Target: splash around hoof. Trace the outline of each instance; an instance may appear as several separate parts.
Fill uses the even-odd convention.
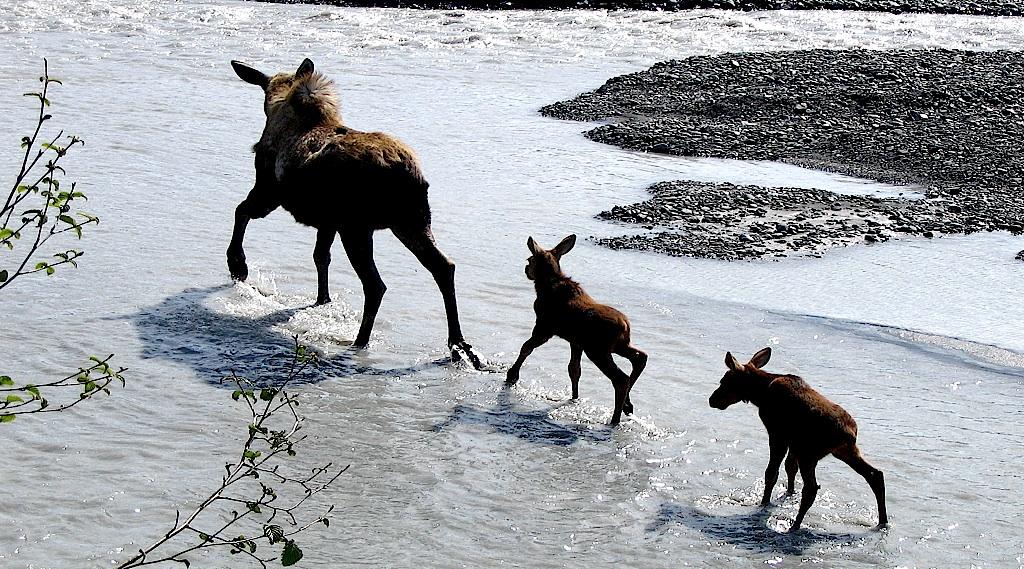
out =
[[[467,361],[474,369],[482,371],[491,371],[491,367],[487,363],[474,348],[465,341],[459,341],[449,345],[451,352],[451,358],[453,362]]]

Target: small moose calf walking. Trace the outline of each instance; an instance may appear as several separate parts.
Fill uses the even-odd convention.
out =
[[[629,391],[646,366],[647,354],[631,345],[629,321],[625,315],[613,308],[598,303],[585,292],[580,285],[564,274],[560,267],[560,259],[574,247],[576,236],[571,234],[551,250],[543,250],[531,236],[528,240],[528,247],[532,254],[525,269],[527,277],[534,282],[537,296],[534,306],[537,318],[531,337],[523,344],[518,359],[508,371],[506,383],[511,385],[518,381],[521,367],[527,357],[537,348],[556,335],[568,341],[572,349],[568,370],[572,385],[572,398],[578,399],[578,384],[581,373],[581,357],[583,353],[612,381],[615,393],[614,409],[610,424],[617,425],[623,412],[630,415],[634,409],[629,398]],[[632,366],[631,374],[627,376],[613,361],[612,354],[617,354],[629,360]]]
[[[747,364],[740,364],[731,353],[726,353],[725,362],[729,369],[721,380],[720,385],[708,400],[711,407],[723,410],[740,401],[752,403],[759,408],[759,415],[769,435],[770,457],[765,474],[765,488],[761,506],[767,506],[778,477],[778,471],[784,457],[788,478],[787,493],[793,494],[796,473],[798,468],[804,483],[798,513],[789,531],[798,531],[807,511],[815,500],[818,489],[815,476],[817,462],[830,454],[847,464],[866,479],[876,497],[880,528],[887,525],[883,474],[864,460],[856,443],[857,425],[849,413],[813,389],[801,377],[769,373],[761,369],[771,358],[771,348],[764,348],[755,354]]]

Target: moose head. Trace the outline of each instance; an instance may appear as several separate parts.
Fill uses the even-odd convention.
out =
[[[574,247],[577,236],[573,234],[563,239],[560,243],[550,250],[544,250],[532,237],[528,238],[527,246],[532,254],[529,258],[525,270],[527,277],[534,281],[563,276],[559,263],[560,259]]]
[[[771,348],[766,347],[756,353],[747,364],[742,364],[728,351],[725,357],[725,363],[728,370],[722,378],[719,386],[709,398],[709,406],[723,410],[740,401],[749,402],[764,386],[764,379],[758,372],[769,360],[771,356]]]

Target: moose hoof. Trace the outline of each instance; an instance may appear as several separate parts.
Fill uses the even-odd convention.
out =
[[[228,256],[228,266],[231,277],[234,280],[242,282],[246,281],[248,274],[248,269],[244,256]]]
[[[622,412],[627,415],[631,415],[633,412],[633,405],[630,403],[625,403],[622,408]]]
[[[314,306],[319,306],[331,303],[332,301],[330,297],[328,296],[329,297],[318,298],[315,303]]]
[[[514,366],[507,371],[505,383],[507,385],[514,385],[518,382],[520,375],[519,369]]]
[[[449,345],[451,352],[451,359],[456,362],[461,361],[467,361],[477,370],[485,370],[487,366],[482,357],[465,341],[460,341]]]

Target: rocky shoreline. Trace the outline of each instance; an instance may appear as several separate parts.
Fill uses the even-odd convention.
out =
[[[589,138],[629,149],[688,156],[780,161],[890,183],[912,184],[924,191],[925,199],[890,199],[844,196],[825,191],[676,181],[652,186],[652,200],[603,212],[598,217],[643,226],[646,233],[599,240],[608,247],[649,250],[674,255],[728,259],[743,259],[800,254],[816,255],[832,247],[859,242],[879,242],[900,234],[926,236],[999,230],[1024,233],[1024,52],[810,50],[806,51],[730,54],[662,62],[643,72],[613,78],[598,90],[541,109],[546,116],[585,121],[612,120],[586,133]]]
[[[655,10],[672,11],[696,9],[768,10],[798,10],[819,9],[876,11],[894,13],[936,13],[996,16],[1024,16],[1024,7],[1020,3],[1007,0],[635,0],[383,0],[259,0],[280,3],[296,3],[359,7],[375,7],[433,9],[572,9]]]

